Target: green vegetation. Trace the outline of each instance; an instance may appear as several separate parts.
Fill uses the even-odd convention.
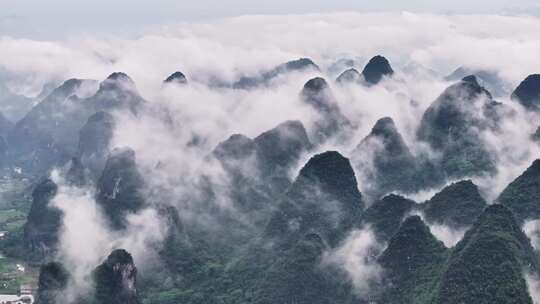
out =
[[[453,228],[463,228],[471,226],[476,219],[482,212],[487,205],[486,201],[481,196],[477,187],[469,179],[452,184],[444,189],[424,204],[424,211],[427,221],[447,225]]]
[[[9,209],[5,210],[0,210],[0,230],[9,232],[11,231],[15,231],[23,226],[26,221],[26,213],[22,211],[15,209]]]
[[[59,299],[66,293],[65,290],[68,284],[70,277],[69,272],[65,269],[63,265],[57,262],[53,262],[45,264],[41,267],[39,277],[39,289],[37,294],[36,301],[39,304],[53,304],[58,303]]]
[[[13,293],[17,293],[21,285],[26,285],[35,286],[36,284],[38,273],[36,269],[30,267],[21,260],[4,257],[0,257],[0,294]],[[23,270],[17,266],[19,265],[24,267],[24,271],[20,271]]]
[[[130,149],[121,149],[113,151],[107,160],[104,170],[97,184],[97,202],[103,210],[109,222],[114,229],[123,229],[126,225],[126,214],[135,213],[143,207],[144,203],[144,199],[141,192],[144,184],[143,178],[137,167],[135,157],[135,152]]]
[[[22,247],[23,239],[23,229],[31,205],[31,201],[29,181],[24,179],[4,177],[0,182],[0,230],[5,234],[0,239],[0,293],[16,293],[22,284],[36,286],[38,274],[36,265],[28,262],[26,252]],[[18,267],[18,265],[24,267],[24,271]]]
[[[513,182],[508,185],[498,198],[497,201],[511,209],[514,213],[519,221],[523,221],[527,219],[540,219],[540,160],[535,160],[531,166],[520,176],[516,178]]]
[[[472,176],[496,172],[494,156],[490,154],[477,131],[494,128],[497,122],[495,115],[489,114],[498,110],[499,104],[493,101],[490,93],[478,84],[475,76],[468,76],[461,81],[447,88],[431,105],[424,114],[417,132],[418,138],[426,142],[436,151],[441,152],[440,167],[447,177],[460,178],[466,176]],[[476,109],[482,109],[485,117],[480,119]]]
[[[387,248],[382,254],[379,261],[386,271],[386,279],[383,283],[382,303],[398,303],[402,304],[409,303],[430,303],[435,296],[436,287],[448,255],[448,251],[442,242],[438,241],[431,233],[429,229],[418,216],[413,216],[406,219],[401,226],[399,230],[392,238]]]
[[[492,205],[486,209],[462,240],[458,243],[453,251],[441,280],[436,303],[443,304],[477,303],[481,304],[504,303],[532,303],[522,271],[534,272],[538,270],[538,262],[528,239],[515,220],[511,211],[501,205]]]
[[[381,303],[451,304],[474,303],[532,303],[523,274],[524,272],[538,273],[538,261],[530,242],[517,223],[511,211],[501,205],[492,205],[485,209],[465,236],[452,250],[446,249],[443,244],[435,239],[421,219],[416,216],[406,219],[396,234],[392,237],[388,246],[379,259],[380,264],[385,268],[385,279],[382,284]]]
[[[159,303],[163,299],[168,303],[178,302],[192,304],[251,303],[264,304],[293,302],[298,303],[333,303],[337,299],[342,303],[350,303],[354,300],[348,280],[334,269],[321,267],[323,253],[339,243],[359,220],[363,205],[362,198],[357,188],[353,171],[348,160],[336,152],[328,152],[313,157],[303,169],[273,214],[262,236],[246,244],[239,245],[228,236],[209,243],[207,235],[185,224],[186,230],[178,229],[168,238],[161,254],[166,266],[161,277],[169,277],[161,284],[145,285],[147,289],[142,296],[144,303]],[[291,221],[299,224],[296,228],[290,226]],[[232,248],[230,243],[236,244],[237,248]]]
[[[410,192],[417,191],[418,187],[417,161],[410,151],[403,138],[396,127],[393,121],[389,116],[378,120],[368,136],[362,140],[353,153],[353,158],[356,165],[366,177],[365,178],[374,181],[369,183],[369,187],[364,186],[364,193],[368,198],[377,199],[382,196],[393,191]]]
[[[343,176],[346,166],[334,166],[332,170],[319,171],[321,167],[305,168],[286,196],[262,237],[233,251],[223,243],[206,242],[204,234],[189,234],[179,232],[167,241],[162,255],[167,264],[168,279],[159,284],[146,285],[142,297],[144,304],[181,303],[197,304],[254,303],[259,304],[282,303],[361,303],[362,295],[353,294],[350,282],[337,269],[321,264],[323,253],[332,249],[336,241],[335,233],[341,235],[353,227],[330,224],[328,214],[318,208],[331,200],[316,192],[313,183],[325,183],[318,187],[343,202],[355,202],[343,193],[335,192],[336,189],[349,189],[352,184],[337,177]],[[509,210],[498,204],[484,209],[487,204],[471,181],[461,181],[448,186],[425,204],[426,216],[430,221],[457,227],[472,226],[462,241],[450,250],[432,235],[427,225],[417,215],[403,219],[413,208],[421,208],[414,202],[396,195],[390,195],[376,202],[359,215],[356,224],[370,224],[380,241],[388,241],[388,246],[377,260],[384,270],[384,278],[368,297],[381,303],[402,304],[531,303],[523,275],[523,270],[538,273],[538,261],[529,242]],[[291,223],[291,219],[299,219],[298,232],[288,230],[286,223]],[[316,158],[320,166],[337,163]]]
[[[412,210],[412,208],[417,204],[413,201],[409,200],[397,195],[389,195],[375,202],[365,211],[362,217],[363,223],[371,226],[379,240],[383,241],[388,241],[398,230],[405,215]]]
[[[122,249],[117,249],[112,252],[102,264],[97,267],[93,273],[93,277],[95,285],[95,304],[138,304],[140,303],[136,287],[136,282],[137,270],[134,264],[132,256],[126,251]],[[62,282],[67,281],[66,276],[62,276]],[[40,275],[40,283],[42,281]]]

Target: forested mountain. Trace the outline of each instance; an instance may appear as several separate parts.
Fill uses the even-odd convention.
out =
[[[0,113],[0,163],[6,179],[28,185],[8,199],[21,204],[23,224],[14,228],[5,222],[6,235],[0,242],[2,254],[41,270],[35,275],[36,303],[131,304],[215,303],[298,304],[365,303],[427,304],[466,303],[533,303],[533,285],[539,273],[534,235],[523,232],[522,225],[540,220],[540,161],[536,160],[520,176],[503,170],[537,156],[533,147],[515,158],[503,157],[498,137],[508,140],[505,131],[520,114],[534,120],[540,88],[535,75],[529,76],[516,89],[507,103],[497,101],[487,89],[499,86],[500,79],[483,70],[458,69],[441,84],[448,87],[435,99],[421,105],[395,87],[408,85],[406,77],[382,55],[368,60],[361,73],[353,63],[339,73],[328,75],[326,68],[305,57],[251,74],[238,74],[235,81],[200,84],[198,78],[177,71],[158,82],[157,102],[145,98],[129,75],[115,71],[103,81],[68,79],[13,122]],[[369,97],[380,91],[397,98],[410,112],[390,111],[385,115],[355,115],[357,109],[371,106],[353,96]],[[279,91],[289,79],[302,79],[292,94],[278,95],[293,99],[296,112],[284,116],[282,102],[261,97]],[[227,124],[261,104],[244,97],[264,98],[264,112],[231,129]],[[221,105],[214,100],[192,100],[207,90],[216,96],[235,96]],[[160,102],[170,94],[178,94],[178,104]],[[524,132],[525,144],[535,147],[534,138]],[[513,179],[501,193],[497,188],[509,178]],[[460,238],[448,246],[447,237],[458,234]],[[215,117],[215,121],[202,121],[206,115]],[[414,114],[413,123],[403,117]],[[272,117],[287,117],[277,123]]]

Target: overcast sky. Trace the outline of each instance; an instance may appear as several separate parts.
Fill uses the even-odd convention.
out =
[[[197,21],[250,14],[293,14],[355,10],[359,11],[402,10],[417,12],[456,13],[539,14],[540,6],[537,0],[457,0],[449,1],[427,0],[274,0],[151,0],[144,1],[135,0],[0,0],[0,35],[36,38],[62,37],[68,35],[106,33],[122,33],[135,34],[147,27],[177,22]]]

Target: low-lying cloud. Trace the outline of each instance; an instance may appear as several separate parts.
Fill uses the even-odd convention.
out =
[[[71,77],[102,79],[112,71],[123,70],[134,78],[145,93],[159,85],[159,81],[178,68],[195,79],[204,80],[214,76],[230,79],[244,73],[252,73],[265,68],[269,68],[292,58],[303,56],[310,57],[323,67],[328,66],[337,58],[353,58],[362,64],[375,54],[382,53],[390,58],[396,67],[405,66],[411,62],[446,75],[459,66],[490,68],[501,73],[501,77],[515,85],[528,74],[540,70],[540,63],[535,55],[539,45],[540,21],[534,17],[519,17],[488,15],[444,15],[404,13],[352,13],[345,13],[274,16],[248,16],[205,22],[182,24],[171,24],[152,30],[133,39],[118,37],[79,37],[75,40],[53,41],[40,41],[3,36],[0,40],[0,66],[12,73],[26,75],[35,86],[51,79],[61,80]]]
[[[165,235],[167,228],[154,209],[145,209],[136,214],[129,215],[127,219],[128,225],[125,231],[114,231],[110,229],[100,207],[96,203],[92,190],[70,186],[65,181],[58,171],[54,171],[51,177],[58,186],[57,195],[52,199],[51,204],[62,212],[62,225],[59,237],[58,257],[70,272],[72,276],[68,296],[73,297],[66,302],[69,303],[90,290],[92,286],[91,276],[92,272],[109,254],[112,250],[121,248],[127,250],[133,255],[136,262],[143,266],[149,264],[148,261],[156,258],[157,251]]]
[[[46,83],[58,83],[71,77],[103,79],[113,71],[124,71],[133,78],[141,94],[150,103],[138,115],[115,113],[117,123],[111,147],[129,147],[133,149],[149,189],[148,203],[158,202],[176,206],[183,218],[192,218],[202,177],[209,177],[215,187],[218,207],[226,209],[233,208],[228,196],[228,179],[220,166],[207,157],[213,148],[234,133],[241,133],[253,138],[287,120],[301,120],[309,130],[317,116],[313,109],[302,102],[299,95],[303,85],[311,77],[322,76],[327,79],[342,112],[358,127],[348,142],[332,142],[317,148],[321,150],[335,149],[347,156],[381,117],[391,116],[413,153],[425,152],[425,147],[416,141],[416,130],[423,112],[449,84],[442,78],[460,66],[494,70],[511,89],[529,74],[540,71],[540,19],[532,17],[516,17],[489,15],[446,15],[405,13],[345,13],[275,16],[247,16],[208,22],[170,25],[149,31],[136,38],[87,36],[77,40],[47,41],[0,37],[0,70],[10,76],[8,84],[13,90],[23,94],[36,95]],[[60,188],[52,203],[64,213],[60,255],[75,275],[75,284],[84,285],[91,270],[114,248],[125,248],[133,254],[137,264],[145,259],[149,243],[159,243],[166,232],[154,209],[146,209],[130,217],[128,229],[121,233],[110,232],[90,190],[70,187],[57,174],[54,178]],[[539,119],[523,111],[506,95],[497,99],[515,109],[517,114],[503,124],[503,133],[480,133],[498,160],[498,174],[488,179],[475,179],[491,200],[539,155],[538,148],[528,138],[537,126],[530,123]],[[369,289],[371,282],[380,280],[381,272],[373,257],[382,249],[369,229],[353,232],[340,248],[328,255],[328,261],[342,265],[361,294]],[[388,58],[396,71],[395,77],[384,80],[379,86],[337,85],[332,67],[339,59],[353,59],[355,67],[360,70],[370,57],[381,53]],[[276,78],[269,86],[248,90],[235,90],[214,85],[231,83],[244,75],[253,75],[287,61],[310,56],[321,68],[320,72],[296,72]],[[449,247],[454,246],[465,233],[440,226],[430,226],[432,233]],[[162,81],[177,69],[187,74],[188,86],[163,86]],[[310,155],[306,155],[290,174],[294,177]],[[414,197],[420,201],[433,194],[427,189]],[[212,221],[202,216],[196,219],[204,225],[213,225]]]
[[[374,234],[370,228],[367,227],[361,230],[355,230],[351,232],[342,245],[333,251],[326,254],[323,259],[323,264],[336,266],[347,274],[355,289],[358,294],[364,296],[369,295],[375,285],[381,282],[383,275],[383,270],[376,260],[377,256],[382,252],[383,246],[377,242]]]

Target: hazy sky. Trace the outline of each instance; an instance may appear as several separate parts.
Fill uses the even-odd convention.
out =
[[[291,14],[353,10],[364,11],[400,10],[443,13],[489,13],[512,14],[539,14],[540,6],[537,0],[455,0],[451,1],[423,0],[299,0],[182,0],[72,0],[0,0],[0,35],[7,35],[19,37],[59,37],[84,33],[137,33],[145,27],[175,22],[211,19],[249,14]]]

